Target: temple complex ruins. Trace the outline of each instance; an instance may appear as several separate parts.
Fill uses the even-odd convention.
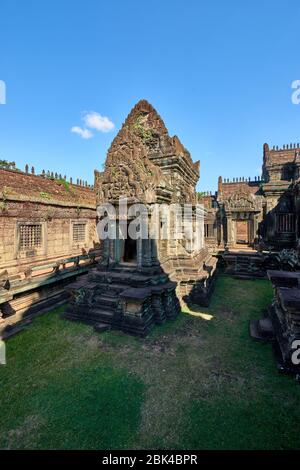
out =
[[[263,144],[262,173],[257,178],[242,177],[230,179],[219,176],[216,193],[196,193],[196,187],[200,174],[200,163],[194,161],[177,136],[171,137],[162,119],[152,105],[142,99],[132,109],[108,150],[104,170],[95,172],[93,188],[79,180],[75,184],[58,174],[44,172],[37,174],[27,166],[24,172],[12,167],[0,167],[0,337],[5,338],[21,329],[37,315],[55,306],[69,302],[63,317],[93,325],[97,331],[113,328],[144,337],[156,325],[175,318],[184,304],[207,306],[212,295],[217,271],[243,279],[269,278],[274,288],[274,299],[267,312],[250,324],[250,335],[256,339],[273,343],[280,369],[299,375],[299,367],[292,359],[295,345],[300,339],[300,144],[289,144],[279,148]]]
[[[263,153],[262,176],[253,180],[249,178],[234,178],[230,181],[219,176],[218,191],[214,194],[205,195],[202,199],[205,207],[205,235],[206,245],[211,252],[219,256],[225,273],[244,279],[252,279],[268,277],[274,286],[275,298],[266,315],[260,321],[251,321],[250,332],[253,338],[264,341],[271,341],[275,346],[280,370],[299,373],[299,365],[293,364],[292,359],[294,350],[293,345],[300,341],[300,291],[299,287],[300,255],[299,237],[300,233],[300,201],[299,197],[300,159],[300,144],[285,145],[281,148],[275,147],[271,149],[264,143]]]
[[[217,193],[210,195],[205,195],[202,200],[207,210],[205,221],[205,235],[208,245],[214,251],[222,249],[243,249],[247,247],[257,247],[260,242],[273,249],[280,249],[295,246],[297,239],[298,229],[295,225],[295,209],[293,199],[291,195],[292,183],[299,179],[300,151],[299,144],[284,145],[283,148],[274,147],[270,150],[268,144],[264,144],[263,155],[262,176],[254,179],[243,177],[228,179],[219,177]]]

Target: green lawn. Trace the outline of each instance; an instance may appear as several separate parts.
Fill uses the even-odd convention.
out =
[[[183,313],[176,321],[156,328],[148,338],[142,339],[127,336],[117,331],[98,334],[89,326],[62,320],[59,315],[62,309],[54,311],[37,319],[25,331],[7,341],[7,366],[0,366],[0,449],[51,449],[55,448],[106,449],[149,448],[156,449],[247,449],[300,448],[300,386],[291,378],[278,374],[270,345],[261,344],[249,339],[248,324],[250,318],[259,318],[272,299],[272,289],[268,281],[242,281],[220,276],[210,307],[195,314]]]

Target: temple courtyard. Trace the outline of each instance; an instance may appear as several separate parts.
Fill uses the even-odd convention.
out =
[[[220,275],[209,307],[182,312],[176,320],[157,327],[144,339],[127,335],[119,331],[96,333],[92,327],[61,319],[62,307],[37,318],[23,331],[7,341],[7,366],[0,366],[1,395],[0,449],[131,449],[277,449],[300,448],[300,402],[299,385],[293,378],[278,374],[271,345],[255,342],[249,337],[248,327],[250,319],[260,318],[272,299],[272,286],[267,280],[240,280]]]

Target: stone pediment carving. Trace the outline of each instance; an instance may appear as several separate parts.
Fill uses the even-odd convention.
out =
[[[97,204],[117,200],[123,196],[133,201],[146,203],[155,202],[157,189],[161,186],[168,186],[169,181],[165,177],[160,169],[153,164],[147,157],[147,150],[144,143],[129,129],[123,128],[113,142],[109,150],[105,166],[104,172],[95,172],[95,182],[97,198]]]
[[[95,187],[98,204],[105,202],[114,202],[121,198],[126,198],[133,202],[149,203],[162,202],[196,203],[196,197],[195,186],[199,176],[199,163],[193,163],[191,156],[177,137],[170,137],[163,121],[154,108],[146,101],[142,99],[132,110],[127,117],[121,129],[113,141],[108,152],[104,172],[95,172]]]
[[[255,212],[261,210],[261,199],[259,195],[255,197],[252,193],[236,192],[226,200],[224,204],[225,206],[225,210],[230,211],[242,211],[246,212],[248,211]]]

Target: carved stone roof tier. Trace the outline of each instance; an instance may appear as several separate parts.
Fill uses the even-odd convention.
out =
[[[190,154],[181,143],[177,136],[170,137],[163,121],[154,108],[146,100],[141,100],[133,107],[121,129],[113,141],[108,152],[104,172],[95,172],[95,183],[98,203],[116,201],[121,197],[126,197],[131,200],[145,203],[160,202],[190,202],[195,203],[196,199],[195,186],[199,177],[199,162],[193,163]]]

